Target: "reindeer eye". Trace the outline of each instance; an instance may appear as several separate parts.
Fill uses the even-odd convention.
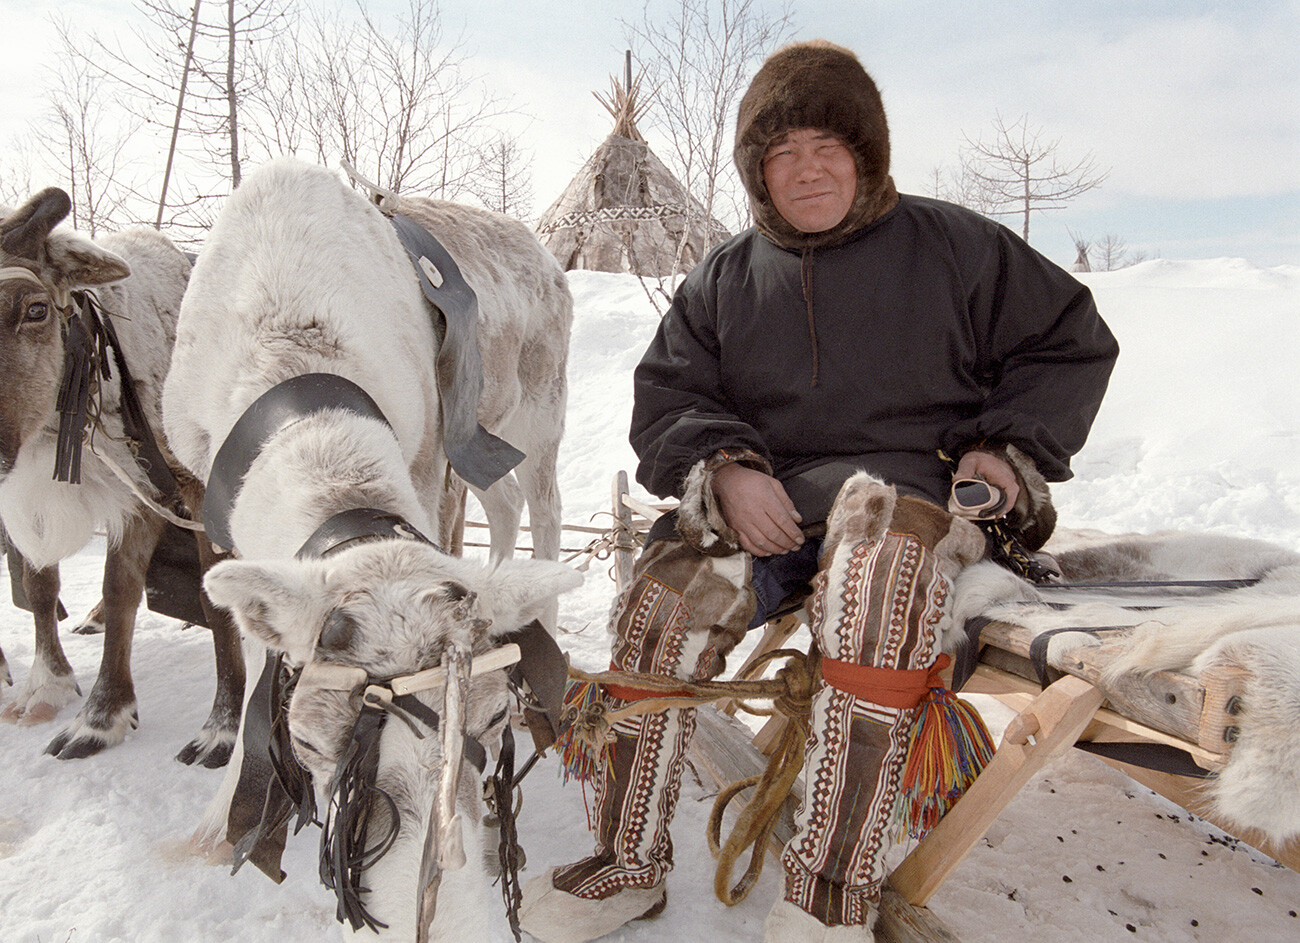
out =
[[[327,618],[322,629],[319,645],[323,648],[335,651],[345,651],[349,646],[356,627],[355,620],[345,612],[335,609]]]
[[[49,305],[44,302],[35,302],[27,306],[24,313],[23,322],[31,324],[44,322],[49,316]]]

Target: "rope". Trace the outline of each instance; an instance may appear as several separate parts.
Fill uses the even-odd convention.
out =
[[[763,680],[738,679],[730,681],[685,681],[669,676],[612,670],[592,674],[571,666],[569,670],[570,679],[580,682],[608,685],[663,695],[643,697],[619,709],[602,711],[590,720],[591,736],[581,730],[582,737],[596,742],[605,739],[603,733],[627,718],[671,708],[689,708],[720,700],[732,700],[738,708],[757,716],[767,716],[785,712],[782,708],[791,705],[799,695],[798,680],[807,670],[791,664],[809,659],[805,653],[790,649],[779,649],[768,653],[751,667],[749,674],[757,667],[780,656],[790,659],[774,678]],[[773,709],[757,707],[745,702],[752,699],[774,700]]]
[[[574,680],[587,685],[608,685],[650,693],[621,708],[580,711],[568,733],[573,742],[599,753],[614,737],[612,727],[624,719],[670,708],[694,707],[717,700],[730,700],[739,709],[756,716],[784,715],[788,721],[763,773],[731,784],[717,796],[706,828],[710,850],[718,861],[715,877],[715,895],[729,906],[744,900],[761,874],[765,851],[786,800],[802,767],[804,746],[809,732],[812,696],[819,683],[819,656],[791,649],[779,649],[766,653],[749,667],[743,677],[729,681],[686,681],[668,676],[610,670],[592,674],[570,666],[569,673]],[[721,841],[722,820],[727,807],[740,792],[755,787],[725,843]],[[751,676],[779,657],[787,660],[772,679],[755,679]],[[740,880],[733,885],[730,877],[741,854],[752,847],[750,861]],[[770,709],[747,702],[757,699],[773,701]]]
[[[811,704],[819,670],[816,653],[807,655],[789,650],[777,650],[757,660],[746,673],[746,678],[773,657],[794,654],[776,674],[787,692],[774,700],[774,710],[788,719],[763,773],[734,783],[720,792],[716,799],[707,824],[707,835],[710,851],[718,861],[714,884],[715,896],[729,907],[745,899],[761,874],[766,850],[785,803],[803,766],[805,745],[810,731]],[[725,843],[720,841],[723,814],[732,799],[752,785],[755,791],[743,808]],[[737,861],[746,849],[751,849],[749,864],[738,882],[731,884],[731,876]],[[738,701],[738,708],[749,709]]]
[[[97,448],[92,438],[87,437],[87,442],[92,452],[111,472],[131,490],[135,497],[151,510],[172,524],[191,531],[200,532],[204,530],[202,523],[180,517],[157,502],[143,492],[132,478],[105,452]]]

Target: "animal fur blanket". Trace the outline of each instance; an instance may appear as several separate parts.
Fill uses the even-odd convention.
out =
[[[1167,604],[1146,591],[1138,598],[1121,590],[1067,604],[987,561],[963,571],[955,587],[955,625],[957,632],[969,617],[980,616],[1024,627],[1034,634],[1070,627],[1135,626],[1122,634],[1122,653],[1104,672],[1102,686],[1128,674],[1144,675],[1164,669],[1197,677],[1211,667],[1228,665],[1245,669],[1253,676],[1238,720],[1240,729],[1225,766],[1206,782],[1203,795],[1216,818],[1236,828],[1259,830],[1280,846],[1300,837],[1300,697],[1300,554],[1258,541],[1217,535],[1184,533],[1113,536],[1083,532],[1060,533],[1045,549],[1056,559],[1066,582],[1254,580],[1253,584],[1227,590],[1180,588]],[[1082,632],[1056,634],[1048,645],[1048,664],[1056,663],[1064,652],[1101,641]]]

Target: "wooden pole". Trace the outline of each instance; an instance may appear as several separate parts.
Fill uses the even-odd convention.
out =
[[[160,229],[166,204],[166,200],[182,114],[188,74],[192,60],[201,0],[195,0],[191,19],[189,35],[174,119],[170,144],[168,151],[155,226],[156,229]]]

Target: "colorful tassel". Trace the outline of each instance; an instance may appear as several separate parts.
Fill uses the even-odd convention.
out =
[[[566,689],[562,725],[555,747],[560,759],[563,781],[567,784],[571,778],[584,783],[592,780],[601,764],[609,762],[614,736],[605,717],[608,709],[599,684],[592,682],[570,683]]]
[[[931,688],[920,709],[911,733],[896,822],[899,831],[917,839],[924,837],[956,802],[988,763],[995,751],[991,735],[975,708],[945,688]]]

